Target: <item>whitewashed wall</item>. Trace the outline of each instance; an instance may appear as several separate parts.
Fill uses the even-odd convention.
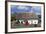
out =
[[[38,24],[38,20],[28,20],[28,23],[31,24]],[[25,24],[24,20],[19,20],[21,24],[22,21],[24,25]]]

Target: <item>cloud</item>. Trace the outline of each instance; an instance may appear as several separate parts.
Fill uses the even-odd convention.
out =
[[[42,14],[41,13],[41,6],[35,6],[31,8],[33,9],[33,11],[38,15]]]
[[[17,9],[26,10],[30,9],[29,8],[25,6],[18,6]]]
[[[40,13],[41,11],[41,7],[40,6],[36,6],[36,8],[34,5],[33,9],[34,11]]]

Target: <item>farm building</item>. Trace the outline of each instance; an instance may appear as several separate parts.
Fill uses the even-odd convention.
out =
[[[25,12],[27,13],[17,13],[15,18],[20,21],[21,24],[23,22],[24,25],[27,20],[29,24],[38,24],[38,16],[34,13],[29,13]]]

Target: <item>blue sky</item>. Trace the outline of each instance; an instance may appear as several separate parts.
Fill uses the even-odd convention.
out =
[[[30,6],[18,5],[11,5],[11,11],[12,13],[17,12],[17,13],[24,12],[33,12],[37,14],[38,16],[41,12],[41,7],[39,6]]]

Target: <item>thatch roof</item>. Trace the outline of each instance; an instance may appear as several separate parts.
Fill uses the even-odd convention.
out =
[[[38,16],[34,13],[20,13],[16,14],[16,19],[38,19]]]

